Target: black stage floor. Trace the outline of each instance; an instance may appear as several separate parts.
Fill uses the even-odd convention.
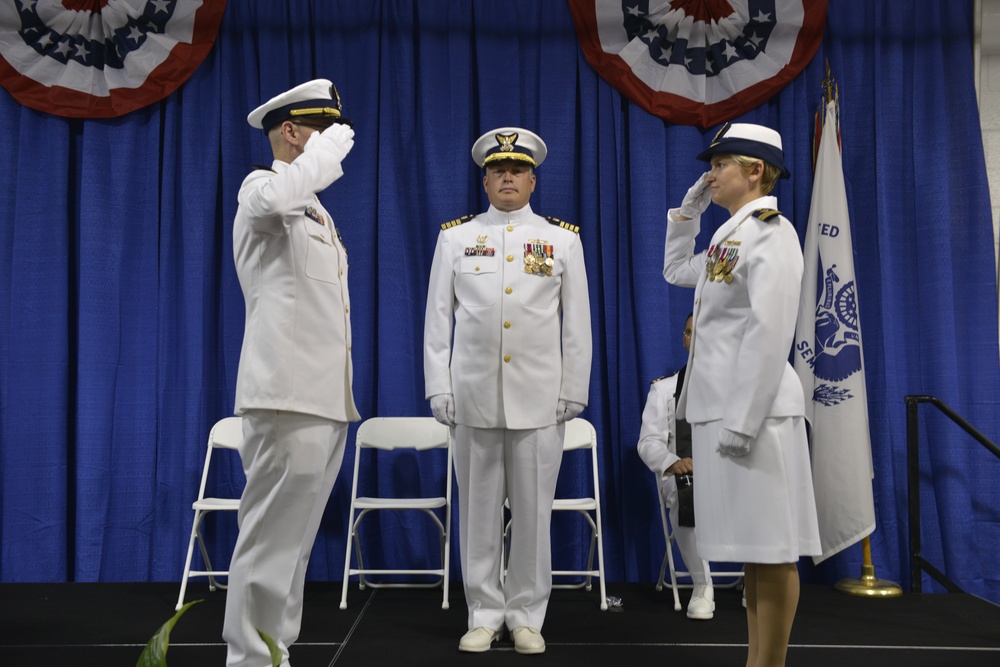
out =
[[[674,610],[669,590],[657,592],[652,584],[608,584],[608,594],[623,599],[620,611],[600,611],[597,591],[554,590],[545,625],[546,653],[535,656],[518,656],[506,637],[486,654],[462,654],[457,651],[458,640],[466,628],[466,611],[459,581],[450,596],[451,609],[442,611],[440,589],[350,589],[348,610],[339,610],[340,584],[308,583],[302,634],[290,653],[293,667],[417,666],[487,666],[524,663],[536,667],[563,665],[603,667],[619,664],[639,665],[742,666],[745,658],[745,616],[737,590],[718,590],[717,613],[712,621],[692,621]],[[851,597],[826,586],[804,586],[787,662],[788,666],[915,667],[1000,665],[1000,607],[976,597],[962,594],[907,595],[889,600]],[[178,585],[162,583],[117,584],[0,584],[0,664],[4,667],[133,667],[150,637],[173,613]],[[167,664],[173,667],[223,667],[226,649],[220,639],[225,592],[209,592],[204,583],[190,585],[188,600],[203,599],[182,617],[172,632]]]

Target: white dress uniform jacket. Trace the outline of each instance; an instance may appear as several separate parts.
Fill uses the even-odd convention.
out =
[[[642,414],[642,421],[637,448],[639,456],[650,470],[656,475],[658,489],[663,499],[669,506],[675,502],[677,493],[674,475],[663,472],[681,458],[676,454],[676,426],[675,395],[677,379],[676,374],[652,382]]]
[[[685,222],[670,219],[666,236],[663,274],[668,283],[695,288],[694,329],[689,353],[687,379],[677,406],[678,414],[692,424],[722,420],[722,427],[755,438],[764,418],[805,416],[802,385],[788,360],[795,329],[803,265],[798,237],[789,220],[777,214],[766,222],[753,214],[758,209],[775,209],[777,198],[765,195],[745,205],[714,233],[708,250],[694,255],[695,238],[700,230],[700,218]],[[710,255],[729,261],[733,281],[708,281],[706,266]]]
[[[255,408],[298,412],[344,422],[360,419],[352,394],[351,326],[349,314],[348,265],[346,252],[331,217],[315,195],[343,174],[339,161],[331,163],[326,151],[309,149],[308,143],[305,152],[289,164],[276,159],[270,170],[259,169],[248,175],[241,186],[234,226],[234,258],[246,305],[245,331],[238,372],[235,410],[238,415]]]
[[[492,207],[485,213],[440,231],[430,274],[424,333],[425,348],[424,361],[426,397],[449,393],[455,395],[456,423],[477,428],[533,429],[555,424],[558,399],[587,404],[592,350],[588,285],[582,249],[578,234],[534,214],[530,206],[508,213]],[[525,272],[526,256],[534,245],[551,246],[553,263],[550,274]]]

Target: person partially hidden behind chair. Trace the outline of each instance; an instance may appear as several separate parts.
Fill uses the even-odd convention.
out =
[[[675,417],[675,404],[682,387],[686,367],[682,367],[676,374],[659,378],[652,382],[645,405],[637,449],[642,460],[657,477],[658,492],[669,508],[670,522],[683,559],[692,579],[693,591],[686,612],[688,618],[699,620],[713,619],[715,607],[713,582],[708,562],[698,556],[693,516],[687,521],[687,515],[693,512],[693,493],[686,494],[691,506],[682,508],[679,499],[678,480],[685,482],[689,491],[694,478],[692,457],[691,428],[686,421]],[[685,350],[689,350],[692,330],[692,315],[688,315],[685,324],[683,342]]]

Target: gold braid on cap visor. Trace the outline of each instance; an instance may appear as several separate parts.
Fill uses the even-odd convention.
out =
[[[498,152],[488,155],[483,161],[483,167],[493,162],[507,159],[512,160],[526,162],[532,165],[533,167],[537,165],[534,158],[524,153],[516,152]]]
[[[289,115],[293,117],[304,115],[318,115],[340,117],[342,112],[332,107],[318,107],[316,108],[296,109],[289,112]]]

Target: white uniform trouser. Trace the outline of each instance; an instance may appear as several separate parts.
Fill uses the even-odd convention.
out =
[[[247,479],[238,514],[240,531],[231,561],[223,635],[228,645],[227,667],[268,667],[272,664],[267,646],[258,635],[258,628],[275,640],[287,660],[289,647],[298,637],[301,621],[303,591],[306,568],[325,508],[342,463],[348,424],[313,416],[281,411],[253,410],[245,414],[240,453]]]
[[[482,429],[459,425],[455,427],[454,463],[459,493],[460,530],[460,550],[469,628],[484,627],[498,630],[505,624],[510,628],[525,626],[541,629],[551,591],[552,579],[550,523],[556,484],[561,463],[565,426],[558,424],[530,430]],[[511,543],[506,578],[501,586],[500,578],[503,501],[509,499],[511,515]]]
[[[691,527],[684,527],[679,525],[679,504],[675,492],[668,505],[671,527],[686,568],[690,575],[694,585],[712,585],[709,563],[698,556],[695,528]]]

